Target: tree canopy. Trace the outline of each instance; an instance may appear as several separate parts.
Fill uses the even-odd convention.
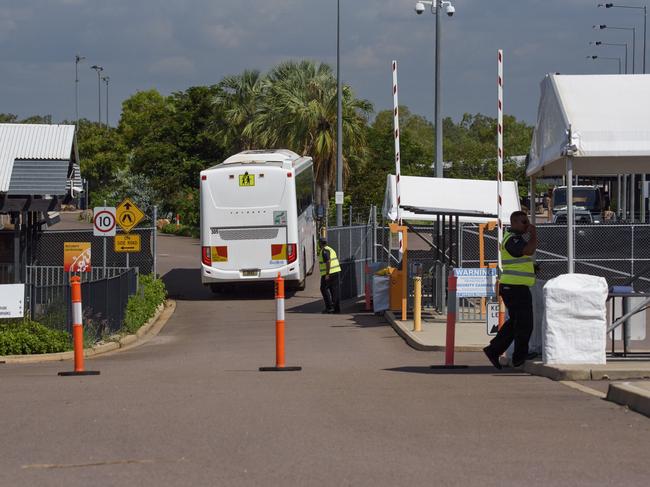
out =
[[[137,92],[123,102],[118,127],[107,127],[85,119],[80,120],[77,134],[82,174],[89,182],[91,204],[102,204],[104,199],[113,203],[127,195],[137,198],[143,206],[158,204],[163,213],[179,213],[185,223],[198,226],[198,204],[199,172],[242,150],[266,148],[286,148],[313,157],[317,176],[316,201],[327,208],[331,202],[336,179],[336,147],[337,113],[336,78],[330,66],[312,61],[288,61],[280,64],[266,73],[250,71],[227,77],[214,85],[191,87],[166,96],[153,89]],[[343,150],[346,203],[360,210],[383,201],[387,174],[394,173],[393,111],[386,110],[373,114],[373,106],[366,100],[357,98],[351,86],[343,85]],[[457,124],[450,117],[444,120],[445,177],[494,180],[496,170],[496,119],[479,114],[465,114]],[[435,131],[431,121],[400,106],[400,130],[402,175],[433,176]],[[526,189],[525,168],[520,157],[528,154],[533,128],[509,115],[504,119],[505,178],[519,181],[522,194]],[[13,114],[0,113],[0,123],[52,123],[52,117],[38,115],[22,119]]]

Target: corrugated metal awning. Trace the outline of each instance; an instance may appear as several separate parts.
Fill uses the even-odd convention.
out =
[[[75,127],[71,125],[19,124],[0,124],[0,193],[8,192],[13,176],[15,161],[19,160],[44,161],[66,161],[71,162],[71,158],[74,158],[73,150],[75,134]],[[65,182],[62,192],[54,194],[65,194]]]

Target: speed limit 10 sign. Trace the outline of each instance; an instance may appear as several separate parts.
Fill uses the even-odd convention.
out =
[[[107,237],[116,235],[116,211],[115,207],[95,207],[93,211],[94,219],[93,217],[94,235],[97,236],[102,236]]]

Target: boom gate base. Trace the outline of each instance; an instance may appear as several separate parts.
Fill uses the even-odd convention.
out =
[[[272,371],[286,372],[291,371],[301,371],[303,367],[299,366],[286,366],[284,367],[261,367],[260,366],[259,371],[263,372]]]
[[[433,369],[465,369],[469,367],[468,365],[431,365],[430,368]]]
[[[58,375],[61,376],[83,376],[100,375],[100,371],[67,371],[65,372],[59,372]]]

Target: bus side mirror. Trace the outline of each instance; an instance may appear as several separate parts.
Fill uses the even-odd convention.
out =
[[[319,220],[320,220],[324,218],[324,209],[323,205],[318,205],[314,208],[315,218]]]

